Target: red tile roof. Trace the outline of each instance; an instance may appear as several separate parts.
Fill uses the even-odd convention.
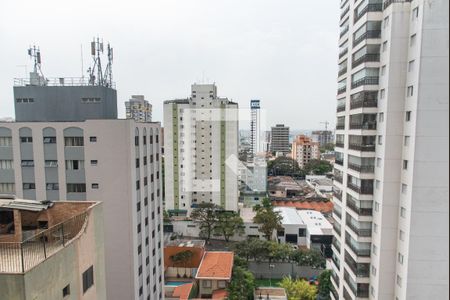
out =
[[[212,299],[215,300],[219,300],[226,299],[228,297],[228,293],[225,289],[221,289],[219,290],[215,290],[212,295]]]
[[[197,272],[196,279],[206,279],[227,280],[231,279],[233,264],[234,256],[234,252],[217,252],[207,251],[204,255],[201,263]]]
[[[298,209],[309,210],[315,210],[324,213],[331,213],[333,209],[333,203],[330,201],[272,201],[273,206],[290,207],[294,207]]]
[[[193,288],[193,283],[188,283],[176,287],[175,286],[172,297],[179,297],[179,300],[188,300],[191,292],[192,286]]]

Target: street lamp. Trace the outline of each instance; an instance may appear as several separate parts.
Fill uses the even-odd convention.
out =
[[[272,275],[272,269],[276,267],[275,266],[274,264],[269,264],[270,275],[269,279],[269,283],[270,287],[272,287],[271,283]]]

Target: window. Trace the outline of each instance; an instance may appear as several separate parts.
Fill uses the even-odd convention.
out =
[[[374,243],[372,246],[372,251],[374,255],[377,255],[377,247]]]
[[[382,145],[383,143],[383,136],[382,135],[378,135],[378,145]]]
[[[397,285],[401,287],[402,285],[402,279],[398,274],[397,277],[397,281],[396,279]]]
[[[59,184],[57,183],[47,183],[46,186],[46,190],[59,190]]]
[[[56,142],[56,137],[54,136],[50,137],[43,137],[43,143],[46,144],[55,144]]]
[[[404,241],[405,235],[404,231],[400,230],[399,231],[399,240]]]
[[[92,183],[91,186],[92,189],[98,189],[99,188],[99,184],[97,183]]]
[[[408,72],[412,72],[414,70],[415,60],[411,60],[413,61],[409,61],[408,66]]]
[[[404,146],[409,146],[410,138],[410,136],[405,136],[404,139]]]
[[[305,237],[306,235],[306,229],[302,228],[299,228],[299,235],[298,233],[299,237]]]
[[[139,190],[140,188],[140,182],[138,179],[136,182],[136,190]]]
[[[64,139],[66,148],[67,147],[75,147],[84,146],[84,142],[83,137],[65,137]]]
[[[23,183],[23,190],[34,190],[35,188],[35,183]]]
[[[85,193],[86,191],[86,184],[82,183],[69,183],[71,184],[67,184],[67,192],[70,193]]]
[[[63,298],[70,295],[70,284],[66,286],[65,286],[62,291],[63,297]]]
[[[93,266],[92,266],[88,268],[82,275],[83,293],[87,293],[86,292],[90,287],[94,285],[94,279]]]
[[[384,18],[384,23],[383,21],[384,25],[383,23],[384,28],[388,27],[389,25],[389,16],[387,16]]]
[[[413,21],[417,19],[418,19],[419,13],[419,7],[415,7],[412,12],[412,21]]]
[[[0,183],[0,193],[14,193],[15,191],[15,184],[13,183]]]
[[[402,265],[403,265],[404,257],[401,253],[398,253],[398,262]]]
[[[376,163],[377,167],[381,167],[382,158],[381,160],[381,158],[377,158],[376,161]]]
[[[380,71],[380,75],[383,76],[385,75],[386,70],[386,66],[385,65],[381,67]]]
[[[379,212],[379,208],[380,208],[379,202],[376,202],[375,200],[375,207],[374,208],[376,212]]]
[[[66,170],[80,170],[84,169],[84,160],[66,160],[65,162],[66,166]]]
[[[45,160],[45,167],[50,167],[48,168],[52,167],[51,168],[59,166],[58,165],[58,161],[56,160]]]
[[[203,280],[202,282],[202,286],[205,288],[210,288],[211,286],[211,280]]]
[[[16,102],[19,103],[34,103],[34,98],[16,98]]]
[[[403,207],[401,207],[400,212],[400,216],[403,218],[407,217],[406,216],[406,209]]]
[[[384,121],[384,113],[382,112],[378,114],[378,119],[379,123],[385,122]]]
[[[137,211],[139,212],[141,209],[141,202],[137,202]]]
[[[90,162],[91,166],[97,166],[98,162],[98,160],[91,160]]]
[[[20,139],[21,143],[32,143],[33,141],[32,137],[21,137]]]
[[[376,268],[373,266],[371,266],[371,272],[373,276],[376,276],[376,272],[377,272]]]
[[[21,166],[24,167],[34,167],[34,161],[32,160],[22,160],[21,162]]]
[[[90,138],[90,142],[97,142],[97,137],[95,136],[91,136]]]
[[[219,281],[218,282],[218,287],[221,288],[226,288],[226,281],[221,280]]]
[[[12,169],[13,165],[13,161],[11,160],[0,160],[0,169]]]
[[[81,102],[84,103],[97,103],[101,102],[101,98],[95,97],[88,97],[84,98],[81,98]]]
[[[403,160],[403,170],[407,170],[408,168],[408,160]]]
[[[414,87],[412,86],[408,86],[407,89],[407,97],[412,97],[414,93]]]
[[[407,111],[405,117],[405,121],[408,122],[411,120],[411,111]]]
[[[402,184],[401,187],[401,192],[404,194],[406,194],[407,190],[407,185],[406,184]]]
[[[379,95],[380,99],[384,99],[385,97],[385,89],[381,89],[380,92],[380,97]]]
[[[412,34],[414,35],[411,35],[410,40],[410,45],[411,47],[415,45],[416,41],[416,34]]]
[[[0,147],[10,147],[12,144],[12,138],[10,137],[0,137]]]

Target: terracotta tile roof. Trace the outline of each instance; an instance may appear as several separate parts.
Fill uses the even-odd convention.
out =
[[[233,265],[234,253],[232,252],[225,252],[207,251],[204,255],[201,263],[197,272],[196,279],[215,279],[230,280],[231,278]]]
[[[219,300],[226,299],[228,297],[228,293],[225,289],[221,289],[219,290],[215,290],[212,295],[212,299],[215,300]]]
[[[193,288],[193,283],[188,283],[175,287],[172,297],[179,297],[179,300],[188,300],[191,292],[192,286]]]
[[[290,207],[294,207],[298,209],[307,210],[315,210],[324,213],[331,213],[333,209],[333,203],[330,201],[272,201],[273,206]]]

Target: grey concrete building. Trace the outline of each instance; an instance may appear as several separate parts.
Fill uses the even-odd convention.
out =
[[[126,114],[126,119],[133,119],[138,122],[152,122],[152,105],[145,99],[143,95],[132,95],[130,100],[125,102]]]
[[[281,152],[284,154],[286,154],[290,152],[289,134],[289,127],[288,127],[283,124],[277,124],[276,126],[271,128],[271,132],[270,137],[271,138],[270,145],[270,151],[273,152]]]

